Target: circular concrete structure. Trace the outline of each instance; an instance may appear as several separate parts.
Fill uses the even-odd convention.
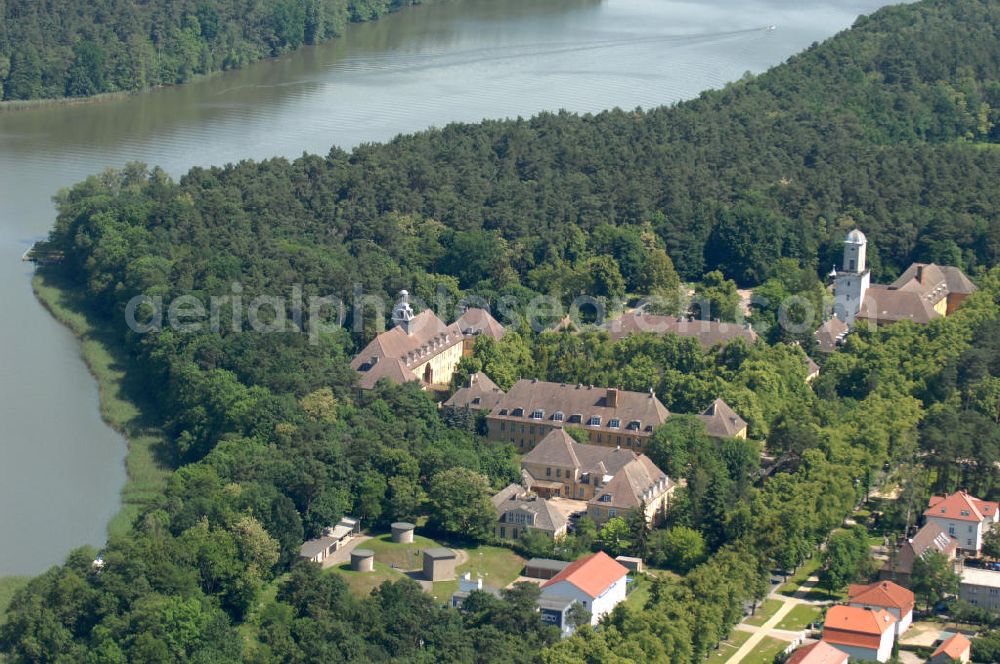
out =
[[[414,539],[414,534],[415,524],[404,522],[397,522],[392,524],[391,525],[391,535],[393,543],[413,543]]]
[[[360,572],[369,572],[373,571],[374,559],[374,551],[367,549],[356,549],[351,552],[351,569]]]

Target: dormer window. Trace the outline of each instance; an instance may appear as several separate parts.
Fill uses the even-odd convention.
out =
[[[473,405],[477,405],[481,404],[481,397],[474,397],[471,402]]]
[[[510,413],[514,417],[524,417],[524,409],[522,408],[516,408]]]
[[[961,510],[961,516],[965,517],[970,516],[970,512],[967,510]]]
[[[538,420],[544,419],[544,411],[540,409],[537,409],[531,412],[531,419]]]
[[[600,497],[600,502],[604,502],[607,503],[611,502],[612,498],[611,494],[605,494]]]
[[[641,422],[638,420],[634,420],[629,422],[626,428],[631,431],[637,431],[641,429]]]
[[[567,422],[571,424],[578,424],[582,422],[582,414],[574,413],[568,418]]]
[[[620,419],[616,418],[612,418],[614,419],[609,420],[608,425],[609,428],[615,429],[619,429],[621,424]]]
[[[562,411],[558,411],[553,414],[552,418],[554,421],[558,421],[560,422],[564,420],[564,414]]]
[[[587,422],[587,426],[600,426],[602,421],[601,416],[595,415],[589,418]]]

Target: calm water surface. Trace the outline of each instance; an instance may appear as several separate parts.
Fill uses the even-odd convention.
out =
[[[106,523],[117,509],[124,473],[125,442],[99,420],[97,387],[79,358],[77,343],[35,302],[30,289],[31,268],[18,259],[31,242],[45,234],[53,221],[52,193],[94,172],[132,160],[158,164],[177,176],[190,167],[278,155],[294,157],[305,151],[324,153],[335,143],[345,148],[450,121],[531,115],[541,110],[597,111],[609,107],[647,107],[677,101],[781,62],[790,55],[849,26],[857,15],[886,4],[877,0],[699,0],[465,0],[414,8],[369,25],[355,26],[337,42],[174,89],[163,89],[107,103],[52,107],[0,115],[0,391],[0,575],[36,573],[57,562],[75,545],[103,543]]]

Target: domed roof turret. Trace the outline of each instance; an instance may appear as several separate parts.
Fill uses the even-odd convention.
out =
[[[845,242],[850,243],[857,244],[861,244],[866,243],[866,237],[860,230],[855,228],[848,233]]]

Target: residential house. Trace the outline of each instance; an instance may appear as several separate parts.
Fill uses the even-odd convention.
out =
[[[951,664],[956,662],[965,663],[971,661],[971,643],[969,639],[962,634],[957,633],[943,641],[937,649],[932,654],[927,664]]]
[[[587,514],[599,527],[615,516],[625,516],[634,510],[643,509],[646,522],[652,526],[657,525],[665,514],[675,485],[646,455],[641,455],[626,464],[587,503]]]
[[[608,555],[602,551],[576,560],[551,579],[542,584],[541,596],[545,601],[561,598],[579,602],[592,614],[591,623],[596,625],[600,618],[609,613],[626,598],[627,569]]]
[[[830,608],[827,612],[821,639],[855,659],[885,662],[890,658],[895,640],[895,617],[887,611],[837,605]]]
[[[966,566],[960,570],[959,598],[965,601],[982,608],[1000,612],[1000,572]]]
[[[345,546],[352,538],[360,533],[360,521],[354,518],[342,517],[336,526],[325,528],[321,537],[304,542],[300,548],[300,556],[314,562],[322,564],[330,556]]]
[[[981,550],[983,534],[998,520],[998,503],[990,501],[984,501],[970,495],[963,491],[959,491],[948,496],[932,496],[924,516],[927,523],[934,523],[950,536],[958,540],[958,549],[968,555],[977,556]]]
[[[503,540],[518,540],[527,530],[534,530],[553,538],[565,537],[568,522],[565,516],[549,502],[526,490],[521,484],[511,484],[492,497],[492,501],[498,512],[498,517],[495,527],[495,536]]]
[[[812,358],[807,355],[805,358],[806,368],[806,372],[805,383],[812,383],[819,375],[821,371],[820,367]]]
[[[850,327],[857,321],[881,325],[907,320],[923,324],[953,313],[976,287],[958,267],[940,266],[933,263],[913,263],[894,283],[887,285],[870,284],[870,274],[866,262],[867,240],[861,230],[855,229],[847,234],[844,243],[843,263],[840,270],[834,269],[831,275],[834,280],[834,314]]]
[[[883,580],[889,580],[908,585],[915,561],[930,552],[937,552],[943,554],[950,562],[955,560],[958,547],[958,541],[946,533],[938,523],[928,522],[910,539],[906,540],[883,565],[880,571],[879,578]]]
[[[844,652],[823,641],[818,641],[808,645],[804,646],[795,650],[787,660],[785,664],[847,664],[849,656]]]
[[[458,390],[442,405],[453,408],[467,408],[478,411],[491,411],[506,394],[484,373],[477,372],[470,375],[467,384]]]
[[[895,631],[897,638],[908,629],[912,621],[915,598],[913,592],[891,581],[880,581],[866,585],[856,584],[850,584],[848,590],[848,606],[875,610],[884,609],[893,615],[896,620]]]
[[[521,458],[521,469],[528,474],[532,490],[542,497],[565,497],[580,500],[589,500],[628,463],[637,458],[636,453],[629,449],[580,444],[562,428],[551,429],[543,439]]]
[[[608,322],[606,327],[612,340],[617,341],[630,335],[648,333],[660,336],[673,333],[681,337],[694,338],[705,348],[710,348],[716,345],[729,343],[739,337],[752,344],[759,338],[749,325],[744,324],[649,314],[641,310],[635,310]]]
[[[362,390],[373,388],[379,379],[384,378],[396,383],[419,381],[424,388],[443,389],[447,387],[461,358],[470,354],[476,336],[483,333],[499,339],[505,330],[487,311],[480,309],[467,309],[455,323],[446,326],[430,308],[415,315],[409,302],[409,293],[403,289],[392,313],[393,327],[377,336],[352,360],[351,367],[359,374],[357,386]]]
[[[725,401],[720,398],[714,401],[704,412],[696,417],[705,424],[706,431],[709,436],[720,438],[738,438],[745,439],[747,435],[747,422],[740,417]]]
[[[530,450],[554,429],[575,425],[586,431],[592,444],[619,447],[640,451],[657,426],[665,422],[670,414],[653,392],[643,393],[620,390],[615,388],[596,388],[592,386],[565,384],[525,379],[517,382],[490,412],[487,419],[489,441],[510,442],[522,451]]]

